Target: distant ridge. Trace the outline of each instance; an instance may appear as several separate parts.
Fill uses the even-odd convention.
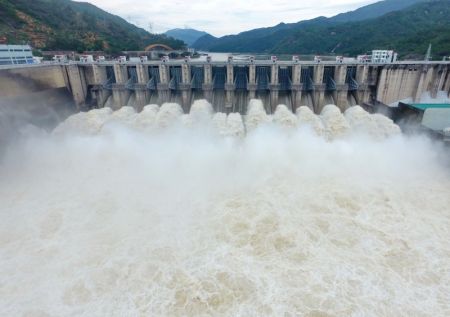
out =
[[[221,40],[220,39],[209,34],[205,35],[196,40],[192,46],[197,49],[204,49],[208,50],[212,47],[214,47],[214,44],[219,42]]]
[[[421,0],[386,0],[329,18],[321,17],[295,23],[281,23],[272,27],[255,29],[238,34],[216,38],[209,36],[203,36],[194,43],[194,47],[198,49],[220,52],[241,52],[256,53],[261,52],[283,54],[323,54],[356,55],[377,48],[395,49],[403,56],[410,54],[414,56],[423,56],[430,41],[433,45],[433,54],[441,56],[450,55],[450,0],[425,1]]]
[[[141,50],[150,44],[158,43],[165,44],[176,49],[184,46],[183,42],[164,35],[155,35],[133,25],[121,18],[106,12],[89,3],[66,0],[0,0],[0,37],[6,37],[7,42],[11,44],[18,43],[31,43],[33,47],[51,50],[103,50],[109,52],[115,52],[125,50]]]
[[[425,0],[384,0],[368,5],[362,7],[355,10],[344,13],[339,14],[329,19],[335,22],[343,22],[360,21],[364,20],[378,17],[386,14],[392,12],[401,10],[406,8],[416,3],[427,1]]]
[[[176,39],[184,41],[186,44],[190,46],[197,40],[201,37],[209,34],[206,32],[188,28],[184,29],[178,28],[167,31],[167,32],[163,33],[165,34]]]

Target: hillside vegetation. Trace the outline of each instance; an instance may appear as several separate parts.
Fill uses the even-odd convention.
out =
[[[335,22],[341,22],[360,21],[364,20],[378,17],[388,13],[401,10],[406,8],[416,3],[421,2],[428,1],[426,0],[383,0],[375,3],[364,6],[352,11],[339,14],[329,19]]]
[[[253,30],[232,36],[226,36],[221,38],[205,37],[200,38],[194,45],[194,47],[211,51],[288,53],[307,54],[326,54],[333,53],[347,55],[357,55],[375,49],[393,49],[399,52],[401,56],[411,55],[416,56],[423,55],[429,43],[433,44],[433,53],[435,57],[450,55],[450,0],[420,2],[401,10],[390,12],[379,17],[358,21],[342,22],[336,21],[332,18],[319,17],[315,19],[292,24],[280,24],[274,27]]]
[[[0,0],[0,37],[6,37],[7,42],[11,44],[29,43],[36,48],[51,50],[104,50],[108,52],[115,52],[125,50],[143,50],[148,44],[159,43],[165,44],[177,49],[183,47],[185,42],[163,35],[154,35],[125,21],[124,19],[106,12],[89,3],[77,2],[66,0]]]

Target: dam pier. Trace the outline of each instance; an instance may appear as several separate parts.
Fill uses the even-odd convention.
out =
[[[428,92],[433,99],[439,91],[445,91],[448,96],[450,89],[450,61],[404,61],[385,64],[300,61],[244,61],[231,59],[226,61],[169,60],[140,62],[80,62],[6,66],[0,68],[0,95],[6,95],[11,97],[30,94],[37,91],[66,87],[79,110],[108,107],[116,110],[126,105],[135,107],[138,112],[147,104],[152,103],[161,105],[166,102],[175,102],[181,104],[185,112],[189,112],[190,105],[197,99],[206,99],[213,105],[216,111],[245,113],[249,99],[257,98],[262,100],[268,113],[273,113],[278,104],[284,104],[294,112],[299,107],[305,105],[318,114],[326,104],[334,104],[344,111],[349,107],[358,104],[377,102],[388,105],[407,98],[418,101],[424,92]]]

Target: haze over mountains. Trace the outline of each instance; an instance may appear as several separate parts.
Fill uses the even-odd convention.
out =
[[[201,37],[205,35],[209,35],[207,32],[201,31],[196,30],[191,28],[187,28],[183,29],[178,28],[176,29],[172,29],[163,33],[165,34],[176,39],[184,41],[188,46],[190,46]]]
[[[206,35],[198,39],[192,46],[197,49],[219,52],[277,53],[318,54],[327,54],[332,53],[348,55],[356,55],[376,48],[397,50],[401,55],[423,55],[429,43],[433,43],[433,51],[436,56],[450,56],[450,0],[433,1],[415,0],[386,0],[329,18],[321,17],[289,24],[281,23],[272,27],[255,29],[237,34],[216,38],[210,35]]]

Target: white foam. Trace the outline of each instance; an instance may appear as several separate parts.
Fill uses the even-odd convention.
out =
[[[449,228],[450,182],[449,167],[439,161],[440,154],[447,159],[449,154],[424,138],[346,138],[345,134],[378,133],[388,136],[399,133],[398,127],[382,115],[368,115],[360,106],[346,110],[345,117],[332,106],[325,107],[321,117],[330,133],[341,132],[345,120],[348,131],[337,141],[329,142],[302,129],[273,129],[273,125],[259,125],[265,119],[258,104],[252,107],[261,120],[245,118],[259,127],[245,139],[241,114],[215,113],[211,119],[197,120],[196,112],[211,118],[210,107],[205,103],[198,103],[189,115],[183,115],[179,105],[148,106],[138,115],[128,108],[113,113],[107,108],[69,117],[58,129],[66,132],[56,136],[41,135],[27,142],[16,144],[0,163],[0,309],[5,316],[312,316],[394,316],[447,315],[450,290]],[[298,125],[323,129],[322,121],[307,108],[297,109]],[[291,126],[293,122],[283,107],[278,107],[274,124]],[[111,123],[108,133],[98,133],[109,119],[127,123],[127,129]],[[196,133],[192,127],[208,129],[210,120],[218,133]],[[149,127],[161,129],[161,133],[141,133]],[[190,128],[184,127],[180,122],[191,123]],[[164,129],[177,124],[179,129]],[[78,137],[80,130],[88,136]]]
[[[273,119],[274,123],[286,128],[293,128],[297,127],[298,123],[297,117],[288,109],[286,105],[278,105],[275,112],[273,116]]]
[[[398,125],[394,124],[392,120],[381,114],[375,114],[374,113],[373,118],[377,125],[378,130],[381,136],[388,137],[398,135],[402,132],[401,131]]]
[[[378,135],[378,127],[376,122],[373,117],[360,106],[354,106],[347,109],[344,114],[345,118],[349,124],[351,128],[353,133],[361,133],[368,134],[374,136]]]
[[[214,128],[219,135],[224,136],[227,134],[227,116],[225,113],[219,112],[217,113],[215,113],[212,119],[212,124]]]
[[[132,118],[136,115],[136,111],[133,107],[129,106],[124,106],[117,110],[112,113],[112,117],[115,119],[126,121],[130,118]]]
[[[300,127],[304,127],[311,128],[319,135],[323,135],[324,131],[324,127],[322,122],[318,116],[314,114],[310,108],[306,106],[302,106],[297,109],[297,113],[298,123]]]
[[[104,127],[106,127],[112,124],[113,125],[119,124],[120,125],[125,126],[129,128],[132,128],[136,126],[136,121],[138,117],[139,116],[134,108],[130,106],[125,106],[113,112],[110,118],[106,123],[105,121]]]
[[[100,132],[104,124],[110,120],[113,112],[111,108],[105,107],[106,108],[93,109],[88,112],[80,112],[69,117],[56,128],[53,133],[58,134],[73,133],[96,134]]]
[[[181,120],[184,126],[190,127],[194,127],[205,126],[210,124],[214,112],[211,104],[206,100],[202,99],[200,100],[195,100],[191,107],[189,114],[186,114],[181,117]]]
[[[254,130],[259,126],[266,124],[271,121],[271,117],[267,115],[263,104],[260,99],[253,99],[249,102],[247,114],[245,117],[245,125],[248,133]]]
[[[157,124],[158,127],[163,128],[167,127],[174,124],[179,121],[182,115],[183,115],[183,111],[180,105],[175,103],[164,103],[157,114],[156,120]]]
[[[136,113],[133,107],[124,107],[114,112],[109,108],[95,109],[85,113],[79,113],[70,117],[54,130],[54,134],[70,133],[75,132],[85,134],[97,134],[106,126],[120,124],[132,129],[151,132],[158,128],[165,128],[180,123],[187,128],[201,127],[204,133],[210,133],[211,124],[220,135],[241,137],[245,135],[245,131],[249,132],[272,121],[272,116],[266,115],[261,100],[251,100],[248,109],[248,113],[243,121],[242,116],[236,113],[228,117],[224,114],[213,114],[212,105],[205,100],[198,100],[192,105],[190,114],[184,114],[180,105],[173,103],[166,103],[160,108],[156,105],[148,105],[144,107],[141,113]],[[377,114],[371,115],[358,106],[350,107],[343,116],[338,108],[333,105],[325,106],[320,116],[315,115],[307,106],[297,108],[297,115],[292,114],[285,105],[279,105],[273,116],[273,123],[283,128],[310,127],[319,135],[323,135],[330,140],[344,137],[350,133],[357,134],[365,134],[380,139],[400,134],[400,128],[386,117]]]
[[[350,129],[350,127],[348,123],[338,107],[330,104],[325,106],[322,110],[320,117],[324,126],[325,133],[330,140],[346,136]]]
[[[195,121],[201,121],[210,120],[212,117],[214,112],[213,109],[212,105],[206,100],[204,99],[200,99],[202,100],[195,100],[191,107],[190,112],[190,114]]]
[[[238,113],[231,113],[227,115],[226,132],[225,136],[238,137],[244,137],[245,135],[245,130],[244,125],[242,120],[242,116]]]
[[[153,130],[156,126],[156,122],[157,114],[159,110],[159,106],[155,104],[149,104],[151,105],[146,105],[136,118],[135,123],[137,128],[143,130]]]
[[[112,126],[109,133],[79,138],[72,135],[43,136],[15,146],[0,163],[0,306],[3,316],[340,316],[447,316],[450,290],[449,228],[450,182],[449,167],[439,162],[439,147],[422,138],[400,137],[374,141],[360,138],[343,138],[336,142],[327,142],[320,137],[298,130],[273,129],[270,125],[237,142],[211,134],[192,133],[192,128],[164,129],[164,133],[148,134]],[[228,135],[243,136],[241,115],[217,113],[212,121]]]
[[[181,117],[181,122],[185,127],[192,128],[194,125],[194,121],[191,115],[189,114],[183,114]]]

